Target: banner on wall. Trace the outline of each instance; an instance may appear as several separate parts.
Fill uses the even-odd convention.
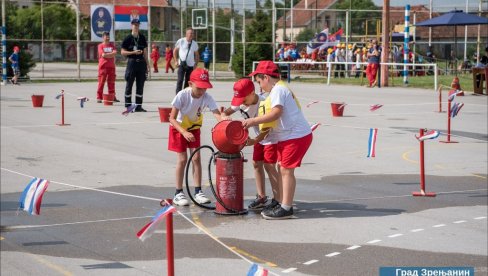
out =
[[[110,32],[110,41],[114,41],[113,15],[113,5],[91,5],[91,41],[102,41],[102,36],[104,32]]]
[[[131,30],[131,21],[134,19],[139,19],[140,23],[140,30],[148,30],[148,7],[140,6],[119,6],[115,5],[115,29],[120,30]]]

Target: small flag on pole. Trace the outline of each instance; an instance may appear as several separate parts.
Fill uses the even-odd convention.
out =
[[[122,111],[122,115],[127,116],[128,116],[128,114],[134,111],[137,105],[133,103],[131,105],[127,107],[127,108],[123,113]]]
[[[461,90],[453,89],[449,91],[448,97],[448,101],[453,101],[456,96],[463,93],[463,91]]]
[[[427,131],[423,136],[419,136],[415,135],[415,137],[418,139],[416,140],[422,141],[430,139],[434,139],[438,137],[440,134],[441,133],[435,130],[429,130],[431,131]]]
[[[315,123],[311,125],[311,127],[310,125],[312,132],[318,128],[319,125],[320,127],[321,123]]]
[[[452,119],[453,118],[456,117],[459,112],[464,105],[464,103],[454,103],[452,107],[451,106],[451,111],[450,115]]]
[[[159,224],[167,215],[176,211],[176,210],[173,206],[168,204],[160,210],[158,212],[151,220],[148,224],[147,224],[137,233],[137,237],[142,241],[146,240],[145,239],[150,237],[154,232]]]
[[[368,152],[367,157],[375,157],[375,151],[377,136],[378,129],[376,128],[371,128],[370,131],[369,135],[368,148]]]
[[[55,99],[59,99],[60,98],[63,96],[63,93],[60,93],[56,95],[55,98]]]
[[[33,178],[24,190],[19,200],[19,208],[22,209],[32,215],[39,215],[40,213],[41,204],[43,196],[48,186],[49,182],[48,180],[41,179],[37,178]]]
[[[253,264],[247,274],[247,276],[267,276],[268,274],[268,270],[262,267],[257,265],[258,264]]]
[[[379,104],[375,104],[370,106],[370,110],[371,112],[375,111],[383,106],[384,105]]]
[[[80,107],[83,108],[84,106],[84,104],[87,100],[88,101],[90,100],[86,97],[79,97],[76,99],[80,101]]]

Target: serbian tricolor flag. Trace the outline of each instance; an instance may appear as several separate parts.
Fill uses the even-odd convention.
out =
[[[370,110],[371,112],[375,111],[383,106],[384,105],[379,104],[375,104],[370,106]]]
[[[139,19],[140,23],[140,30],[148,30],[148,6],[117,6],[117,4],[114,8],[115,14],[114,18],[115,22],[115,30],[131,30],[131,21],[134,19]]]
[[[375,157],[375,151],[377,136],[378,129],[374,128],[376,129],[371,128],[370,131],[369,135],[368,148],[368,152],[367,157]]]
[[[41,179],[37,178],[33,178],[24,190],[19,200],[19,208],[22,209],[32,215],[39,215],[40,213],[41,204],[43,196],[48,186],[49,182],[48,180]]]
[[[319,125],[320,127],[321,123],[315,123],[311,125],[311,127],[310,125],[312,132],[318,128]]]
[[[451,115],[450,113],[451,118],[452,118],[456,117],[459,112],[464,105],[464,103],[454,103],[452,107],[451,108]]]
[[[431,131],[427,131],[424,135],[420,136],[415,135],[415,137],[418,139],[416,140],[422,141],[430,139],[434,139],[438,137],[440,134],[441,133],[435,130],[429,130]]]
[[[148,224],[147,224],[137,233],[137,237],[142,241],[146,240],[145,239],[150,237],[154,232],[159,224],[167,215],[176,211],[176,210],[173,206],[168,204],[159,211],[158,212],[151,220]]]
[[[267,276],[268,274],[268,270],[262,267],[257,265],[258,264],[253,264],[247,274],[247,276]]]

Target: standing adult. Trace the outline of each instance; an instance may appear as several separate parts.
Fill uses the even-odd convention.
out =
[[[197,65],[199,61],[198,43],[195,41],[193,39],[194,32],[192,28],[187,28],[185,37],[181,38],[176,42],[174,50],[174,58],[175,62],[178,66],[178,79],[177,81],[176,94],[184,88],[188,87],[188,83],[190,75],[193,70]]]
[[[103,89],[106,81],[107,82],[108,90],[108,94],[113,96],[114,102],[119,102],[115,96],[115,77],[116,79],[115,57],[117,53],[115,45],[110,41],[110,36],[109,32],[104,32],[102,36],[103,42],[98,45],[98,56],[99,60],[98,73],[97,103],[102,103]]]
[[[146,110],[142,108],[144,83],[146,79],[147,73],[151,70],[147,60],[148,56],[147,48],[148,46],[145,36],[139,32],[139,27],[140,23],[139,19],[133,19],[131,22],[132,32],[122,41],[121,54],[127,57],[128,60],[125,75],[126,84],[125,93],[125,106],[128,107],[132,104],[132,87],[135,79],[136,83],[136,94],[135,99],[136,105],[135,112],[146,112]]]
[[[367,53],[368,63],[366,70],[366,74],[368,78],[369,82],[369,87],[375,87],[377,83],[377,82],[376,78],[379,67],[381,52],[381,47],[377,45],[377,41],[378,40],[374,39],[371,42],[371,47]]]

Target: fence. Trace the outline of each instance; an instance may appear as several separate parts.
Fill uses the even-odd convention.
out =
[[[160,46],[162,58],[165,44],[173,45],[182,36],[186,27],[192,25],[192,10],[197,9],[206,9],[208,16],[207,28],[194,31],[202,53],[204,47],[210,47],[215,55],[211,70],[216,74],[216,63],[225,63],[230,68],[237,44],[244,57],[253,54],[257,48],[253,46],[266,45],[272,47],[274,53],[267,53],[272,58],[281,43],[285,41],[293,42],[299,48],[304,48],[316,33],[328,28],[331,32],[341,28],[345,31],[340,43],[364,45],[372,38],[379,38],[381,33],[381,11],[376,6],[363,10],[354,9],[353,0],[349,1],[348,5],[333,9],[331,6],[320,6],[320,2],[310,1],[308,6],[296,0],[290,2],[291,7],[285,7],[272,1],[273,6],[264,7],[258,2],[213,0],[201,1],[166,1],[148,0],[146,7],[148,7],[147,20],[148,29],[141,32],[147,36],[150,45],[154,43]],[[26,1],[19,2],[6,1],[6,28],[8,45],[21,44],[24,51],[30,52],[41,71],[40,78],[49,77],[49,72],[45,70],[44,63],[55,62],[77,62],[77,67],[66,74],[79,79],[92,75],[82,71],[84,63],[97,64],[96,45],[100,42],[91,40],[91,23],[94,19],[91,15],[91,5],[82,0],[65,2],[45,1]],[[414,43],[413,51],[423,54],[431,43],[435,54],[439,58],[446,58],[452,49],[452,35],[446,36],[442,30],[437,31],[433,28],[432,42],[426,35],[428,28],[423,30],[412,28],[411,39]],[[469,36],[465,43],[458,43],[458,53],[471,57],[480,45],[475,36],[477,26],[467,28]],[[392,7],[390,14],[390,23],[393,31],[400,31],[403,23],[404,7]],[[429,7],[412,7],[413,18],[412,23],[419,22],[430,17]],[[256,39],[257,34],[251,32],[253,24],[270,24],[272,28],[266,29],[265,41]],[[120,50],[120,44],[124,36],[128,34],[129,30],[115,30],[115,44]],[[402,44],[403,37],[397,42],[396,37],[392,31],[391,36],[392,46]],[[264,13],[269,22],[260,22],[259,12]],[[119,55],[117,58],[118,66],[123,66],[124,58]],[[465,29],[460,27],[458,37],[463,37]],[[443,6],[436,6],[432,12],[441,11]],[[488,34],[482,33],[481,40],[486,41]],[[242,71],[246,72],[245,57]],[[487,15],[487,11],[482,11],[481,15]],[[470,12],[477,11],[475,6]],[[18,26],[19,22],[24,22],[22,26]]]

